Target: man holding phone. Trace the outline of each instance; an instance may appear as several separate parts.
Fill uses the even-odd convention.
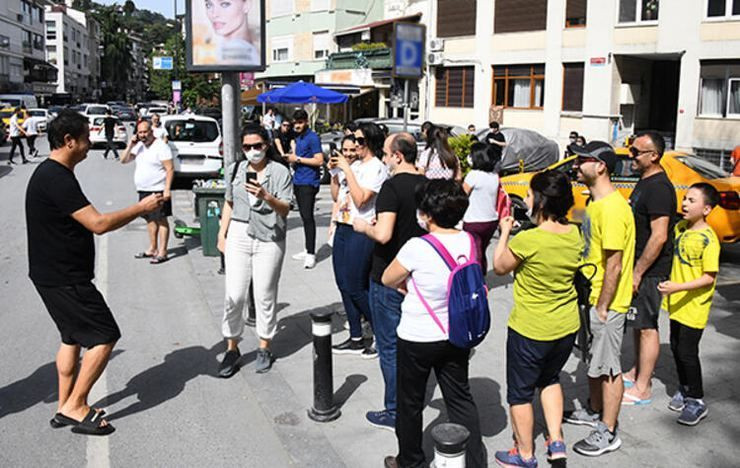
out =
[[[147,222],[147,229],[149,237],[149,248],[135,255],[135,258],[149,258],[151,264],[158,264],[167,261],[167,249],[170,229],[168,217],[172,215],[171,198],[171,187],[174,176],[174,169],[171,151],[167,143],[160,139],[154,137],[150,122],[144,120],[137,123],[137,130],[124,151],[120,161],[125,164],[135,159],[136,167],[134,179],[140,200],[151,194],[161,194],[164,202],[160,210],[148,214],[143,217]]]

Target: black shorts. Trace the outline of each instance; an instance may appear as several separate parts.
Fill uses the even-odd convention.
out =
[[[142,216],[147,222],[151,221],[155,221],[165,219],[172,215],[172,210],[171,199],[165,201],[159,209],[151,213]],[[141,200],[152,194],[162,194],[162,191],[138,191],[139,200]]]
[[[659,283],[665,281],[667,277],[643,277],[639,286],[637,294],[633,296],[631,306],[627,318],[627,326],[636,329],[658,329],[658,321],[662,300],[662,296],[657,287]]]
[[[121,336],[120,330],[102,295],[91,282],[87,282],[74,285],[64,286],[43,286],[34,284],[49,313],[60,333],[62,342],[69,345],[80,345],[86,348],[91,348],[97,345],[116,342]]]
[[[557,340],[549,341],[540,341],[529,339],[508,327],[507,350],[507,401],[509,405],[532,403],[536,388],[544,388],[559,382],[559,375],[571,353],[577,333],[573,333]]]

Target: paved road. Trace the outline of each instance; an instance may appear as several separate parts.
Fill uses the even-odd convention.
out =
[[[312,400],[310,328],[309,311],[317,309],[341,310],[331,268],[328,247],[320,248],[317,269],[309,272],[287,257],[280,285],[280,323],[274,346],[278,359],[272,372],[259,376],[252,371],[256,338],[249,331],[242,346],[244,368],[230,381],[213,377],[223,349],[219,326],[223,293],[223,277],[217,274],[218,258],[204,257],[196,239],[172,240],[170,262],[156,266],[132,258],[146,244],[145,224],[140,220],[117,232],[97,238],[97,282],[118,319],[124,335],[103,378],[94,389],[94,400],[105,406],[118,431],[109,438],[89,438],[50,428],[47,422],[56,408],[54,357],[59,338],[27,276],[23,204],[25,185],[36,164],[6,167],[8,145],[0,148],[0,197],[4,222],[0,224],[0,236],[4,241],[0,259],[0,356],[0,466],[116,466],[380,467],[384,456],[395,452],[394,433],[374,428],[364,422],[364,412],[382,404],[382,382],[377,362],[342,356],[335,358],[335,396],[342,405],[342,417],[333,423],[315,424],[305,416]],[[662,353],[656,374],[654,403],[649,407],[624,409],[621,418],[622,449],[597,461],[571,454],[570,466],[737,466],[736,442],[740,436],[740,365],[738,361],[740,322],[740,248],[725,249],[714,309],[702,345],[705,381],[710,417],[697,428],[680,427],[666,405],[676,383],[665,325],[661,331]],[[490,336],[476,351],[471,363],[471,383],[481,416],[482,428],[489,454],[510,446],[511,432],[505,402],[504,342],[506,317],[511,305],[511,279],[489,277],[494,328]],[[93,151],[77,171],[84,190],[97,209],[108,211],[134,203],[133,168],[102,160],[100,151]],[[575,357],[566,366],[563,377],[568,407],[586,399],[586,378]],[[425,444],[431,458],[430,427],[446,418],[439,390],[429,384]],[[193,219],[191,193],[179,190],[175,197],[175,215],[189,223]],[[299,251],[303,236],[296,212],[290,214],[288,254]],[[318,205],[319,239],[325,239],[329,211],[328,192],[322,191]],[[565,438],[571,443],[587,434],[585,428],[565,426]],[[338,317],[334,324],[335,342],[347,336]],[[544,465],[543,437],[537,440],[537,454]]]

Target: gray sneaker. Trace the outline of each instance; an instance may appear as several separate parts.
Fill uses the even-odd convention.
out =
[[[564,412],[563,422],[578,425],[584,425],[596,428],[599,421],[600,421],[601,417],[600,413],[595,412],[591,410],[589,404],[585,408]]]
[[[615,433],[611,433],[602,421],[598,421],[596,428],[591,433],[588,437],[574,444],[573,450],[582,455],[595,457],[605,453],[617,450],[621,445],[621,441],[615,428]]]
[[[258,349],[257,354],[255,365],[255,373],[264,373],[268,372],[271,368],[274,361],[273,354],[267,349]]]
[[[682,411],[681,414],[678,418],[677,422],[684,425],[694,426],[707,416],[708,412],[707,406],[700,401],[693,398],[688,398],[687,396],[685,406]]]
[[[685,397],[681,389],[678,389],[671,399],[668,405],[669,409],[676,412],[680,412],[684,409],[685,405]]]

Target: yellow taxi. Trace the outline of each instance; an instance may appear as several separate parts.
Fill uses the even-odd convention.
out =
[[[711,213],[707,220],[722,243],[732,243],[740,240],[740,177],[735,177],[710,162],[689,154],[668,150],[661,159],[661,164],[675,187],[679,211],[684,194],[692,184],[699,182],[708,182],[720,192],[720,203]],[[568,216],[570,220],[577,223],[581,221],[590,195],[587,186],[576,181],[573,165],[574,155],[551,165],[546,169],[564,172],[571,177],[575,204]],[[526,219],[526,206],[524,201],[533,172],[527,172],[502,177],[501,182],[503,187],[512,199],[515,217],[519,220]],[[620,148],[615,150],[619,158],[614,172],[611,176],[612,184],[627,200],[640,176],[632,170],[627,148]]]
[[[14,107],[5,107],[0,110],[0,118],[5,127],[6,132],[9,126],[10,119],[15,112],[16,108]],[[22,124],[26,117],[26,112],[24,111],[21,115],[18,120],[19,124]]]

